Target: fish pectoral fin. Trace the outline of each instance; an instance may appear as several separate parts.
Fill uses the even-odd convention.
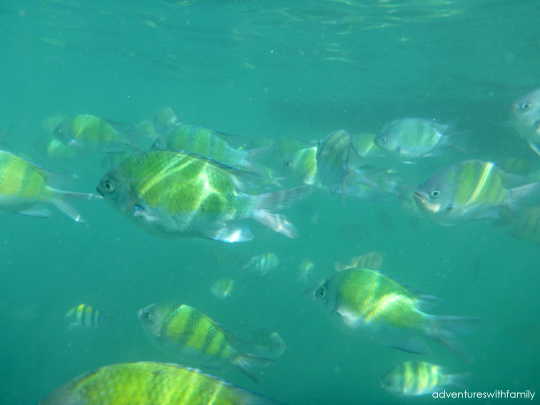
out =
[[[241,227],[227,226],[218,230],[214,233],[207,236],[210,239],[230,243],[242,242],[246,242],[252,240],[254,236],[251,231],[248,227]]]
[[[535,142],[531,141],[528,141],[529,145],[533,150],[536,154],[540,156],[540,145]]]
[[[392,347],[400,350],[412,353],[423,354],[427,354],[431,352],[431,350],[427,344],[424,340],[418,337],[412,337],[408,339],[391,345]]]
[[[351,310],[345,307],[337,308],[337,312],[341,317],[344,323],[347,327],[353,328],[357,327],[358,323],[361,318]]]
[[[22,215],[34,217],[47,218],[51,216],[52,214],[50,210],[48,209],[49,208],[36,206],[36,207],[29,208],[24,210],[17,211],[17,213]]]

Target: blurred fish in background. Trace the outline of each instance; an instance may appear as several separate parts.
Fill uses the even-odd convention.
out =
[[[81,304],[67,312],[66,317],[69,322],[68,330],[79,328],[80,329],[92,329],[101,327],[104,323],[104,319],[103,315],[101,311],[89,305]]]
[[[247,269],[251,272],[262,276],[268,273],[268,271],[278,266],[280,261],[275,253],[270,252],[266,253],[252,257],[248,263],[242,267],[243,269]]]
[[[225,278],[218,280],[212,285],[211,290],[214,296],[218,298],[223,299],[228,298],[231,294],[233,290],[234,284],[234,280]]]
[[[522,137],[526,140],[531,148],[540,156],[540,89],[537,89],[520,97],[513,102],[510,107],[510,118],[509,125]]]

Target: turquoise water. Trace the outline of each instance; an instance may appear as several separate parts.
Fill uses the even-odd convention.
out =
[[[411,215],[395,203],[348,201],[343,207],[341,197],[318,192],[285,212],[299,230],[300,238],[292,241],[259,225],[250,223],[256,239],[246,244],[226,244],[203,240],[161,240],[135,227],[101,200],[76,203],[87,222],[77,224],[58,211],[47,220],[4,213],[0,233],[0,398],[1,404],[34,404],[64,382],[84,372],[112,363],[143,360],[176,361],[150,344],[139,325],[136,311],[154,302],[183,302],[204,311],[243,338],[261,326],[278,332],[289,345],[284,355],[262,373],[258,385],[235,371],[209,371],[240,386],[289,404],[426,403],[434,400],[430,396],[412,399],[394,397],[379,386],[378,380],[389,368],[409,359],[444,365],[451,373],[471,372],[466,388],[475,391],[536,391],[540,390],[539,246],[509,237],[503,229],[478,220],[447,228]],[[452,123],[456,131],[467,131],[480,158],[498,161],[511,157],[537,164],[538,156],[506,125],[509,103],[540,85],[540,33],[538,0],[356,1],[58,1],[4,1],[0,7],[1,62],[0,67],[0,126],[10,150],[53,170],[77,174],[79,182],[67,186],[74,191],[93,192],[106,170],[99,154],[87,155],[71,163],[48,157],[35,144],[48,135],[42,122],[55,114],[92,114],[115,121],[135,123],[150,118],[161,108],[171,106],[182,122],[207,126],[254,139],[317,141],[340,127],[355,133],[376,132],[393,119],[416,116]],[[306,287],[334,274],[334,261],[348,262],[351,257],[372,251],[382,252],[384,271],[416,288],[442,298],[446,304],[431,311],[437,314],[476,316],[487,320],[485,329],[463,341],[477,361],[469,365],[433,342],[433,354],[419,356],[356,340],[337,331],[316,304],[303,296]],[[111,321],[101,329],[66,331],[65,312],[82,302],[100,309]],[[409,174],[414,186],[461,157],[452,155],[414,166],[396,166]],[[252,256],[272,251],[280,257],[281,265],[261,278],[240,269]],[[237,284],[231,297],[223,302],[211,294],[210,286],[221,277],[233,278]],[[312,259],[316,267],[307,285],[295,281],[303,258]],[[278,169],[283,158],[276,155],[273,160]],[[474,403],[503,403],[495,400]]]

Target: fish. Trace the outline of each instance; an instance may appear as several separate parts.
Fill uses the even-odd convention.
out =
[[[251,173],[230,167],[210,159],[184,152],[163,150],[137,153],[125,159],[122,163],[105,174],[98,185],[97,190],[111,206],[124,215],[136,225],[157,236],[174,239],[190,237],[211,239],[230,243],[250,241],[254,237],[249,228],[235,224],[239,221],[246,219],[253,219],[287,237],[295,239],[298,235],[296,228],[283,215],[273,212],[291,205],[300,199],[307,197],[312,191],[306,186],[269,193],[255,195],[241,192],[243,181],[259,177]]]
[[[305,148],[295,152],[289,161],[285,163],[285,167],[289,169],[294,176],[301,178],[304,184],[311,186],[316,186],[318,185],[322,187],[317,176],[317,162],[316,157],[317,151],[317,147],[312,147],[310,148]]]
[[[335,268],[337,272],[342,271],[351,268],[365,268],[373,270],[381,270],[383,261],[381,253],[376,251],[370,252],[363,255],[360,255],[352,258],[350,265],[343,264],[335,261]]]
[[[304,259],[300,265],[299,268],[298,275],[296,281],[304,281],[304,283],[307,283],[309,275],[313,272],[314,266],[314,264],[312,260],[308,259]]]
[[[440,124],[433,121],[419,118],[409,118],[394,121],[386,125],[376,137],[374,142],[389,156],[406,163],[412,163],[416,160],[426,157],[441,155],[444,147],[451,146],[450,136],[446,135],[449,125]]]
[[[83,329],[92,329],[101,327],[104,323],[104,318],[101,311],[89,305],[81,304],[77,306],[72,308],[66,315],[66,317],[70,323],[68,329],[80,328]]]
[[[392,368],[383,375],[379,382],[381,386],[389,392],[401,396],[415,396],[430,395],[435,392],[439,391],[443,388],[449,386],[462,386],[462,381],[471,375],[469,373],[457,374],[446,374],[443,367],[426,362],[412,361],[407,361]]]
[[[275,253],[266,253],[256,256],[252,257],[248,263],[242,267],[245,269],[249,269],[252,273],[256,273],[262,276],[266,274],[270,270],[274,268],[279,265],[280,261]]]
[[[287,347],[285,342],[278,333],[264,328],[253,331],[251,343],[250,352],[262,357],[273,359],[275,360],[283,354]]]
[[[84,222],[82,216],[67,202],[71,200],[86,200],[101,199],[101,197],[93,194],[65,191],[59,190],[52,187],[52,183],[65,181],[67,177],[44,169],[33,163],[10,152],[0,150],[0,210],[12,212],[28,216],[41,217],[50,217],[51,213],[46,206],[51,204],[77,222]]]
[[[356,172],[351,166],[352,156],[357,155],[353,147],[350,135],[347,131],[339,129],[334,131],[321,140],[317,147],[316,158],[317,174],[321,183],[328,188],[332,194],[336,194],[341,189],[344,201],[346,192],[346,185],[356,177]]]
[[[540,155],[540,89],[537,89],[520,97],[513,102],[510,107],[510,120],[508,124],[522,137],[527,141],[534,152]]]
[[[178,120],[173,110],[169,107],[166,107],[157,112],[154,118],[153,123],[154,131],[159,134],[161,134],[181,124]]]
[[[130,142],[130,136],[136,133],[135,127],[130,124],[121,123],[109,121],[93,115],[85,114],[80,114],[68,118],[61,122],[54,131],[55,136],[68,146],[79,152],[98,152],[113,153],[122,152],[128,150],[138,150],[139,148]]]
[[[218,405],[242,405],[255,404],[266,405],[279,404],[275,401],[261,396],[233,385],[216,377],[206,374],[199,370],[169,363],[145,362],[134,362],[108,365],[93,371],[82,374],[61,386],[41,401],[38,405],[79,405],[128,404],[132,405],[145,404],[176,405],[180,404],[201,405],[213,404]]]
[[[258,164],[249,160],[267,151],[270,148],[261,148],[249,150],[238,150],[232,147],[226,140],[227,134],[204,127],[193,125],[182,124],[174,127],[166,132],[156,140],[151,150],[178,150],[192,153],[210,158],[233,167],[238,167],[264,174],[264,170]]]
[[[215,296],[222,299],[227,298],[231,295],[234,285],[234,280],[225,278],[224,278],[217,281],[212,285],[211,290],[214,296]]]
[[[439,300],[435,297],[421,293],[397,281],[380,271],[362,268],[351,268],[336,273],[312,294],[333,324],[342,332],[360,339],[381,344],[407,352],[423,354],[431,352],[425,340],[427,338],[442,344],[468,362],[472,362],[472,356],[460,348],[456,340],[456,335],[469,333],[479,328],[482,323],[480,319],[472,317],[442,316],[429,315],[420,309],[424,304],[436,304]]]
[[[352,144],[355,151],[364,161],[381,158],[387,156],[378,146],[375,142],[376,134],[370,133],[359,133],[351,136]]]
[[[540,183],[533,183],[528,178],[507,172],[497,166],[494,162],[478,160],[467,160],[452,165],[438,172],[428,180],[420,185],[414,193],[414,197],[419,209],[426,218],[442,225],[451,225],[468,220],[495,219],[499,218],[502,211],[519,212],[525,204],[530,204],[540,201]]]
[[[139,310],[138,314],[141,325],[149,337],[165,350],[188,362],[202,366],[213,367],[233,366],[241,371],[250,378],[256,381],[255,368],[268,366],[273,361],[243,351],[249,347],[249,343],[245,342],[226,330],[217,322],[205,314],[194,308],[184,304],[153,304]]]
[[[540,244],[540,205],[528,206],[524,207],[521,213],[516,217],[508,217],[511,225],[511,228],[507,230],[507,234],[513,237],[524,241],[528,241]]]
[[[53,159],[69,161],[74,161],[78,156],[77,152],[58,139],[48,137],[35,142],[38,149],[49,157]]]

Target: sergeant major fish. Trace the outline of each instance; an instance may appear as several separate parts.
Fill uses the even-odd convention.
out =
[[[82,217],[72,206],[68,204],[67,200],[83,200],[100,199],[101,197],[91,194],[58,190],[52,187],[51,183],[61,181],[63,176],[48,171],[12,153],[0,150],[0,210],[8,211],[30,216],[43,217],[48,217],[52,214],[44,205],[53,205],[77,222],[83,221]]]
[[[297,230],[284,216],[271,212],[290,206],[293,202],[310,194],[308,187],[302,187],[265,194],[251,195],[240,191],[243,179],[253,177],[252,173],[242,171],[203,157],[176,151],[152,151],[132,155],[103,177],[97,188],[106,201],[136,224],[151,233],[165,238],[197,237],[229,242],[243,242],[254,238],[249,228],[237,226],[236,221],[252,218],[273,230],[291,238],[297,237]]]
[[[418,292],[407,286],[378,271],[359,268],[352,268],[338,272],[327,280],[313,294],[330,320],[343,332],[361,339],[380,343],[401,350],[414,353],[426,353],[430,351],[424,339],[428,338],[442,344],[459,355],[467,361],[471,361],[471,357],[459,347],[455,341],[455,334],[471,332],[480,322],[477,318],[446,316],[435,316],[424,313],[420,308],[423,302],[436,302],[435,298]]]
[[[83,304],[80,304],[67,312],[66,317],[70,323],[68,329],[80,328],[87,329],[99,328],[103,325],[104,319],[101,311],[91,306]]]
[[[380,381],[380,385],[388,391],[394,394],[402,396],[416,396],[429,395],[440,390],[445,387],[453,385],[461,386],[464,379],[470,375],[468,373],[460,374],[445,374],[443,367],[425,362],[411,361],[407,361],[391,369],[383,375]]]
[[[242,389],[220,379],[206,374],[196,369],[187,368],[179,365],[151,362],[137,362],[133,363],[123,363],[106,366],[79,376],[61,386],[39,403],[39,405],[102,405],[106,404],[123,405],[140,405],[144,404],[175,405],[183,404],[196,405],[246,405],[250,404],[267,405],[278,405],[278,402],[272,400]]]
[[[260,275],[264,275],[270,270],[278,265],[279,265],[280,261],[278,257],[277,257],[275,253],[267,253],[252,257],[248,263],[242,269],[248,269],[252,272]]]
[[[198,310],[187,305],[169,304],[153,304],[140,310],[138,314],[141,325],[151,339],[155,340],[163,348],[188,362],[203,366],[221,366],[232,365],[254,380],[255,380],[254,367],[263,367],[270,364],[271,360],[256,356],[242,350],[250,346],[227,331],[218,323]]]
[[[484,219],[494,219],[499,217],[501,209],[513,211],[518,210],[525,204],[540,200],[540,183],[532,183],[525,177],[509,173],[500,168],[493,162],[478,160],[470,160],[457,163],[442,170],[420,185],[414,195],[417,205],[424,216],[442,225],[452,225],[461,221]]]

